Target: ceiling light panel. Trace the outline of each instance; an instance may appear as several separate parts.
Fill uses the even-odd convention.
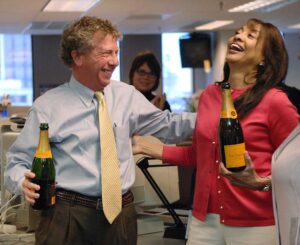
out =
[[[268,6],[281,2],[285,1],[283,0],[254,0],[256,1],[252,1],[245,4],[241,5],[238,6],[228,10],[228,12],[249,12],[254,10],[263,8],[267,6]]]
[[[283,0],[285,1],[281,1],[274,4],[272,4],[268,6],[263,7],[261,10],[263,12],[271,12],[282,8],[290,4],[297,2],[299,2],[299,0]]]
[[[45,7],[43,10],[45,12],[85,12],[95,5],[95,4],[99,2],[101,0],[51,0]]]
[[[214,21],[195,27],[195,30],[199,31],[202,30],[213,30],[226,25],[232,24],[235,21],[231,20],[216,20],[218,21]]]
[[[288,26],[289,29],[300,29],[300,23],[297,24]]]

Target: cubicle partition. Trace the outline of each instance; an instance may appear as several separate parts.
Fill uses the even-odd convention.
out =
[[[28,203],[25,202],[23,197],[19,196],[15,198],[13,194],[9,193],[4,186],[4,173],[7,161],[6,160],[6,154],[9,148],[14,142],[17,138],[20,133],[21,129],[17,127],[11,122],[7,119],[0,118],[0,166],[1,164],[0,173],[1,178],[0,185],[1,195],[0,206],[1,214],[7,210],[7,208],[11,210],[4,216],[8,218],[4,222],[8,222],[14,225],[18,228],[26,229],[28,231],[34,231],[39,218],[39,214],[33,211]],[[16,208],[11,209],[12,206],[15,206]],[[9,201],[13,198],[13,202]]]
[[[0,119],[0,156],[1,170],[0,168],[1,174],[0,172],[1,180],[0,184],[1,192],[1,207],[5,204],[7,200],[6,195],[6,191],[4,187],[4,172],[6,165],[6,154],[9,148],[13,143],[16,139],[19,133],[20,132],[15,132],[11,130],[11,123],[7,120],[9,119]]]

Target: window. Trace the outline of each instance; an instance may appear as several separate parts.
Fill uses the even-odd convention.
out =
[[[8,94],[11,100],[13,105],[31,105],[33,100],[32,77],[32,65],[31,42],[31,35],[26,35],[0,34],[0,90],[1,92],[0,97],[1,100],[3,96]]]
[[[188,111],[188,98],[193,94],[192,68],[182,68],[181,65],[179,42],[180,37],[186,35],[186,33],[162,33],[162,55],[163,77],[162,75],[163,83],[163,92],[167,94],[167,99],[170,104],[172,111],[177,112]]]
[[[118,80],[119,82],[120,78],[120,64],[115,68],[115,69],[112,75],[111,79],[114,80]],[[118,59],[120,63],[120,53],[120,52],[118,52]],[[118,40],[118,46],[120,49],[120,43]]]
[[[114,80],[120,80],[120,65],[116,67],[112,75],[111,79]]]

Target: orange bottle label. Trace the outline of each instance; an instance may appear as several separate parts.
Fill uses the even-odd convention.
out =
[[[220,117],[223,118],[229,118],[236,119],[237,117],[237,113],[235,109],[232,109],[228,111],[221,111]]]
[[[37,151],[36,152],[34,157],[39,158],[52,158],[52,154],[50,150],[45,152]]]
[[[246,144],[242,143],[241,144],[227,145],[224,146],[225,156],[226,166],[227,168],[231,168],[242,167],[246,165],[245,160],[244,153],[245,155],[245,145]]]

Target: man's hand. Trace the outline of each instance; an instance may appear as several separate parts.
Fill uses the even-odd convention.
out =
[[[231,172],[227,169],[225,167],[223,163],[221,161],[219,169],[221,175],[228,179],[232,185],[240,187],[248,188],[254,190],[261,190],[266,183],[267,180],[268,182],[270,178],[266,177],[262,177],[258,176],[254,168],[253,167],[252,161],[247,151],[245,154],[246,167],[243,171],[239,172]]]
[[[39,198],[39,194],[35,192],[39,190],[40,190],[40,186],[31,182],[31,178],[32,180],[35,176],[36,175],[32,172],[29,171],[24,173],[25,178],[22,184],[22,189],[26,200],[32,205],[35,203],[35,199]]]

